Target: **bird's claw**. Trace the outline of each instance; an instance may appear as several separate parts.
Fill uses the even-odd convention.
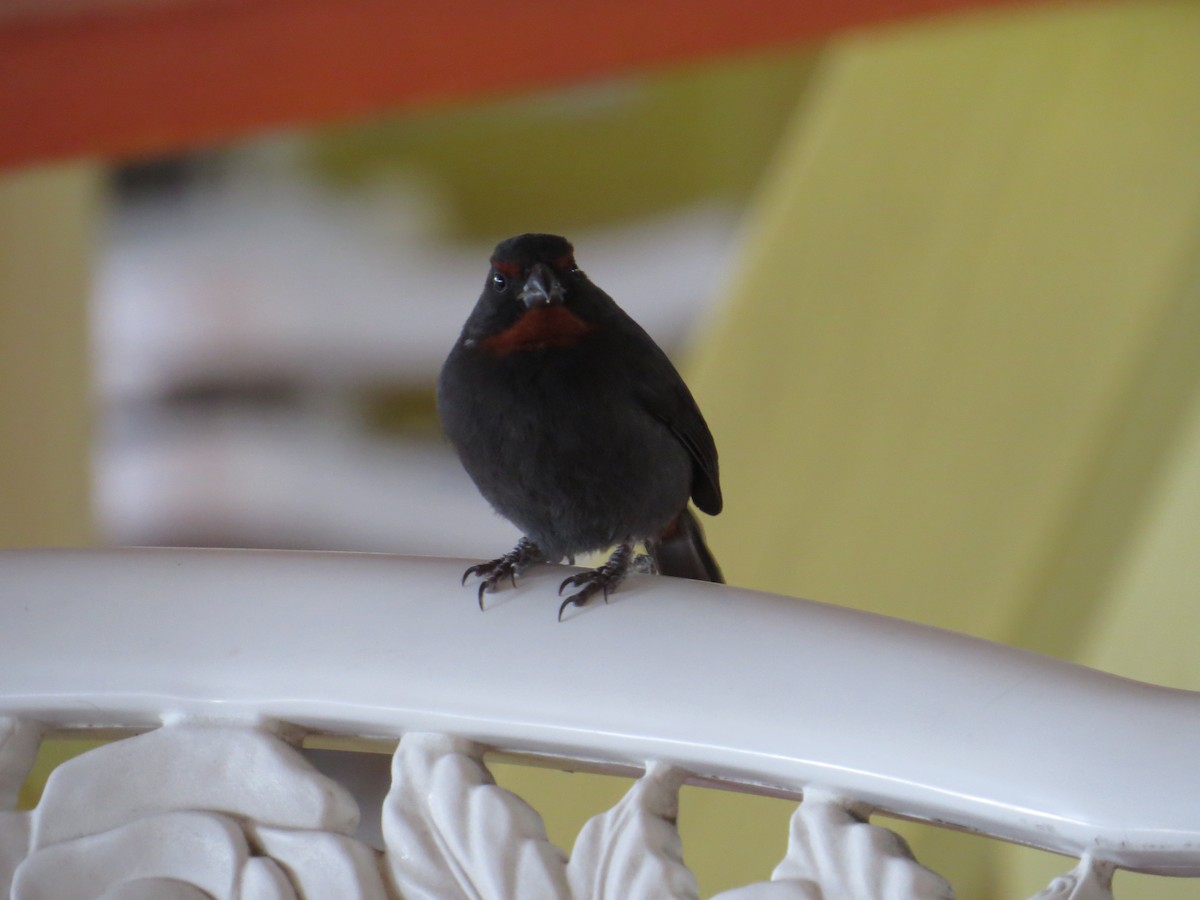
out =
[[[489,562],[473,565],[467,568],[464,572],[460,584],[465,586],[468,578],[474,575],[486,575],[502,560],[498,559]]]
[[[582,586],[582,589],[566,597],[560,606],[557,619],[561,622],[566,609],[570,606],[584,606],[598,591],[603,591],[604,601],[608,602],[610,593],[616,586],[618,580],[610,580],[603,575],[600,570],[592,570],[574,575],[564,580],[560,586],[558,592],[560,596],[567,586]]]
[[[537,545],[524,537],[513,550],[496,559],[468,567],[461,578],[464,586],[468,578],[476,575],[482,579],[478,588],[478,602],[480,610],[484,610],[484,595],[494,590],[499,583],[507,577],[515,589],[517,576],[530,565],[544,561],[544,557]]]
[[[464,575],[463,580],[464,586],[468,577],[473,575],[482,576],[477,593],[479,608],[484,609],[484,597],[485,593],[492,591],[495,587],[505,576],[507,567],[503,563],[502,558],[486,564],[472,566]]]
[[[632,551],[628,545],[621,545],[603,566],[574,574],[563,580],[558,589],[559,596],[568,586],[582,588],[566,598],[559,607],[558,616],[560,623],[567,608],[571,606],[584,606],[597,592],[602,592],[606,604],[610,595],[624,579],[630,567]]]

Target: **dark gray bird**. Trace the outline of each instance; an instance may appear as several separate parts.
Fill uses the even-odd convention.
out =
[[[713,516],[722,510],[716,447],[708,426],[680,375],[650,336],[576,266],[572,245],[561,236],[525,233],[496,246],[484,289],[443,367],[438,385],[438,409],[445,432],[484,498],[525,535],[512,551],[494,560],[468,568],[462,580],[478,575],[480,607],[485,593],[535,563],[571,561],[579,554],[616,547],[605,565],[567,578],[558,589],[579,588],[560,604],[559,619],[569,605],[582,605],[600,591],[606,599],[631,569],[715,582],[724,581],[687,501]],[[648,556],[634,556],[636,544],[644,544]]]

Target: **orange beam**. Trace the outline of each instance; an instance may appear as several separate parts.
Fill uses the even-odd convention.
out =
[[[1014,2],[1010,0],[511,0],[49,0],[16,3],[0,15],[0,167],[85,155],[119,159],[215,143],[268,128],[356,117],[379,111],[537,88],[706,57],[811,40],[841,30],[909,17]]]

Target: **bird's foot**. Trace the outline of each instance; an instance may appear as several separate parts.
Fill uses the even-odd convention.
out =
[[[634,555],[629,566],[629,571],[638,574],[659,574],[658,566],[653,556],[646,553]]]
[[[567,597],[560,606],[558,618],[561,622],[564,613],[569,606],[582,606],[598,592],[602,592],[606,603],[611,592],[615,590],[624,579],[634,561],[632,547],[626,543],[618,546],[606,563],[600,567],[575,574],[565,579],[560,585],[559,595],[569,586],[582,588]]]
[[[529,566],[546,561],[545,556],[537,545],[527,538],[522,538],[513,550],[496,559],[469,567],[463,574],[462,581],[464,585],[469,577],[478,575],[481,579],[478,590],[479,609],[484,610],[484,594],[493,591],[500,582],[507,578],[516,586],[516,578]]]

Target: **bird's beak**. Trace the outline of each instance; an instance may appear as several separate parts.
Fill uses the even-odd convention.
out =
[[[564,296],[563,287],[549,267],[542,263],[536,263],[532,268],[528,277],[519,294],[521,301],[529,308],[561,303]]]

